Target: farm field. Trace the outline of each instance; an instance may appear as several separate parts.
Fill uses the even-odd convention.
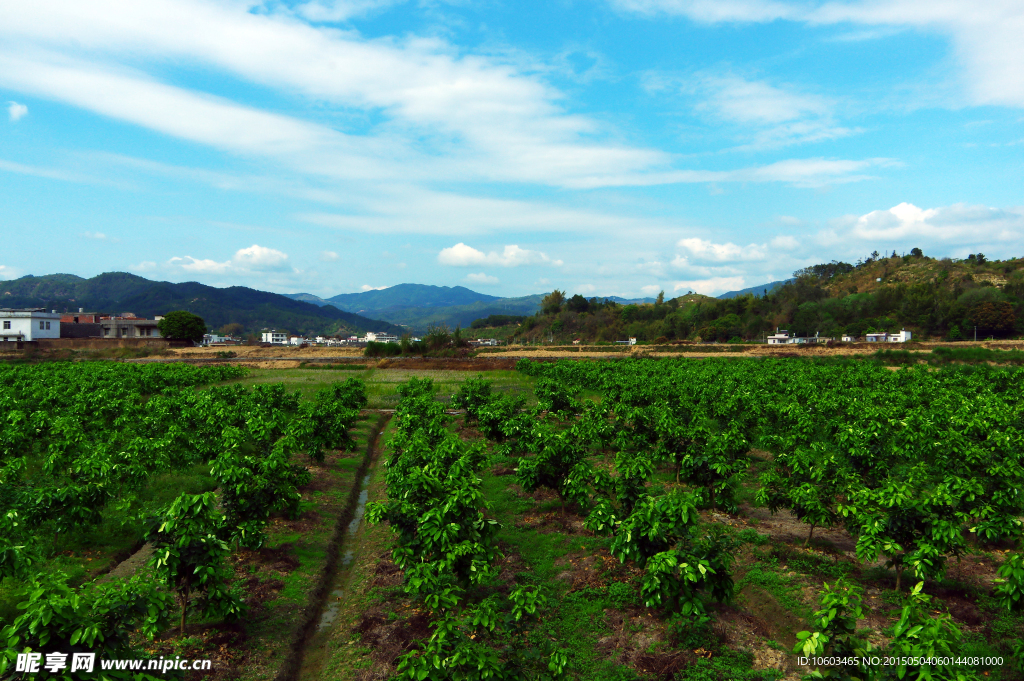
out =
[[[316,365],[287,369],[253,369],[243,378],[229,380],[224,384],[237,383],[246,385],[269,384],[283,384],[289,391],[297,391],[304,396],[309,396],[329,385],[349,377],[355,377],[364,382],[368,401],[367,407],[373,409],[394,409],[400,399],[397,390],[399,385],[413,378],[431,380],[438,391],[438,398],[447,402],[466,379],[474,377],[474,373],[450,370],[378,369],[372,361],[366,364],[337,365],[342,368],[321,368]],[[488,371],[487,375],[496,393],[520,394],[535,402],[532,390],[533,378],[514,371]]]
[[[353,567],[340,591],[337,627],[317,637],[316,663],[306,666],[303,678],[427,678],[796,679],[813,672],[800,656],[891,660],[832,669],[834,678],[1021,678],[1020,462],[1020,371],[982,367],[912,368],[896,373],[873,364],[817,365],[807,362],[638,362],[523,364],[520,370],[538,377],[536,410],[523,410],[470,381],[456,399],[467,414],[451,418],[434,399],[434,385],[406,384],[387,449],[389,463],[372,474],[368,525],[360,530]]]
[[[0,400],[4,400],[0,612],[10,666],[23,650],[102,650],[104,656],[212,659],[213,668],[184,678],[321,679],[799,679],[816,669],[800,657],[889,658],[903,663],[832,666],[833,678],[1024,679],[1024,560],[1021,556],[1024,408],[1020,368],[906,363],[899,372],[873,362],[710,359],[521,362],[515,371],[478,372],[367,367],[244,369],[240,367],[93,363],[0,367]],[[180,565],[208,567],[208,582],[189,584]],[[171,533],[193,551],[167,554]],[[113,633],[85,643],[88,627]]]

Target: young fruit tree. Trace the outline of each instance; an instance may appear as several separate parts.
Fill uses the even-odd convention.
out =
[[[229,586],[231,574],[223,562],[231,550],[221,537],[224,533],[225,517],[216,507],[216,498],[210,492],[199,495],[182,494],[163,513],[158,526],[148,533],[147,538],[155,547],[149,563],[161,580],[178,594],[180,602],[180,633],[185,636],[186,616],[194,595],[199,595],[197,608],[204,616],[234,619],[244,613],[244,605]]]

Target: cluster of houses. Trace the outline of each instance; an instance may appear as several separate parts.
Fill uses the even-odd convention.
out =
[[[381,332],[367,332],[363,338],[354,335],[343,338],[338,336],[332,337],[318,336],[311,338],[290,334],[276,330],[269,330],[262,333],[261,341],[265,344],[274,345],[287,345],[298,346],[309,345],[332,346],[365,346],[368,342],[385,343],[401,343],[401,338],[395,335]],[[501,343],[495,339],[476,339],[468,341],[471,346],[496,346]],[[417,342],[422,339],[418,337],[411,337],[411,342]]]
[[[810,337],[798,337],[791,335],[789,331],[777,329],[776,334],[767,337],[767,344],[809,344],[822,343],[835,339],[816,336]],[[883,342],[902,343],[910,341],[913,333],[904,329],[896,333],[879,332],[866,334],[863,340],[867,342]],[[845,335],[840,339],[844,342],[857,342],[861,340],[858,336]]]
[[[346,337],[334,336],[329,337],[323,336],[317,336],[313,339],[276,330],[270,330],[262,332],[261,343],[275,345],[291,345],[295,346],[310,345],[335,346],[356,345],[364,345],[369,342],[397,343],[401,341],[398,336],[382,333],[367,332],[365,336],[361,338],[354,335]]]
[[[86,312],[81,308],[76,312],[59,313],[55,310],[48,311],[43,308],[0,308],[0,342],[31,342],[47,339],[70,338],[104,338],[111,339],[134,338],[161,338],[158,325],[162,317],[158,316],[152,319],[141,318],[128,311],[119,315]]]

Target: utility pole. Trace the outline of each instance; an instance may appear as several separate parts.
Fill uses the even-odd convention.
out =
[[[977,326],[974,326],[974,340],[976,343],[977,339]]]

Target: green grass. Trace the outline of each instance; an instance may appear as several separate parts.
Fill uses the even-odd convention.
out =
[[[340,371],[312,365],[299,368],[289,369],[252,369],[247,377],[224,382],[248,385],[271,383],[283,383],[289,391],[298,390],[303,398],[308,398],[324,387],[351,377],[361,378],[367,384],[368,409],[394,408],[398,402],[397,386],[413,378],[433,380],[438,391],[438,398],[447,403],[465,380],[482,375],[493,383],[493,391],[501,393],[519,393],[526,396],[529,404],[537,403],[532,390],[535,379],[511,370],[477,372],[442,370],[415,370],[379,368]]]

